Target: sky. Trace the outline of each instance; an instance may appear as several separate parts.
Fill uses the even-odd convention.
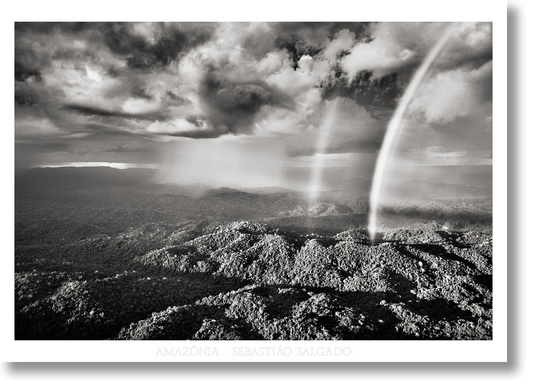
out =
[[[160,182],[225,186],[283,186],[298,189],[345,189],[372,177],[375,163],[388,124],[413,75],[450,24],[444,23],[337,22],[227,23],[15,23],[15,170],[41,166],[76,166],[145,167],[157,169]],[[492,162],[492,23],[455,23],[454,32],[415,92],[402,120],[401,133],[390,162],[389,174],[401,182],[417,179],[422,168],[432,166],[490,166]]]

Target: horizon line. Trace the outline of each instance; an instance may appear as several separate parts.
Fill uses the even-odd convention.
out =
[[[45,164],[32,167],[33,168],[57,168],[72,167],[76,168],[93,167],[107,167],[117,169],[156,169],[160,166],[156,164],[125,163],[119,162],[69,162],[71,163],[49,164]]]

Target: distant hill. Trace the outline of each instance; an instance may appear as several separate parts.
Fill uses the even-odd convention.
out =
[[[227,187],[219,187],[221,188],[210,189],[205,192],[204,196],[209,196],[223,194],[227,194],[242,193],[243,191]]]
[[[446,199],[474,197],[486,196],[491,194],[491,188],[480,184],[473,184],[467,185],[461,184],[454,184],[443,182],[442,183],[430,182],[419,180],[411,180],[402,185],[395,186],[394,192],[390,195],[400,198],[410,198],[425,199],[429,200],[434,199]]]
[[[262,187],[248,188],[242,189],[242,191],[255,194],[266,194],[287,193],[294,193],[295,191],[284,187],[276,186],[270,186],[266,187]]]
[[[38,235],[48,240],[76,238],[85,234],[93,235],[110,231],[114,233],[149,223],[161,223],[170,224],[188,221],[213,220],[268,220],[269,224],[298,228],[300,224],[308,227],[336,230],[348,227],[363,226],[369,211],[368,193],[338,190],[320,192],[312,201],[306,192],[293,191],[280,187],[266,187],[246,189],[238,189],[227,187],[214,188],[196,185],[174,185],[153,183],[154,170],[119,170],[106,167],[85,168],[47,168],[30,170],[16,175],[15,214],[17,238],[23,239]],[[437,221],[444,223],[447,219],[463,223],[476,222],[489,223],[492,216],[492,197],[479,195],[484,191],[477,186],[472,187],[442,183],[423,183],[426,191],[418,190],[416,182],[411,182],[395,193],[382,213],[396,224]],[[410,195],[409,190],[414,190],[416,195]],[[441,193],[436,197],[429,194]]]

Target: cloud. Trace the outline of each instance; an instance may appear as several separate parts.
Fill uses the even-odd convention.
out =
[[[155,71],[140,74],[136,69],[129,69],[125,59],[137,50],[172,37],[172,31],[200,31],[199,36],[193,33],[181,47],[185,52],[206,37],[203,25],[149,25],[150,29],[156,32],[154,40],[136,30],[136,24],[101,24],[89,23],[78,25],[68,25],[49,23],[40,24],[29,23],[16,26],[16,51],[15,98],[19,119],[46,120],[61,134],[90,134],[106,132],[121,132],[131,134],[142,134],[146,123],[168,120],[190,101],[182,97],[180,82],[169,70],[170,62],[165,71]],[[104,38],[106,29],[119,28],[118,32],[109,34],[108,39],[117,38],[116,45],[123,37],[123,46],[110,50]],[[40,126],[38,120],[31,127],[20,120],[22,130],[17,130],[17,139],[23,134],[33,133],[37,136]],[[119,70],[110,75],[108,70],[112,67]],[[216,25],[212,25],[206,30],[212,30]],[[45,118],[35,118],[37,113]],[[155,134],[145,133],[151,137]]]
[[[425,120],[430,123],[437,122],[450,122],[458,117],[462,117],[474,113],[479,112],[483,105],[491,101],[492,87],[492,62],[489,62],[480,68],[474,70],[460,69],[439,73],[430,79],[421,87],[418,95],[414,98],[409,107],[409,113],[414,114],[422,114]]]
[[[314,88],[318,83],[317,79],[313,77],[307,65],[307,69],[300,69],[294,70],[289,67],[285,67],[267,77],[266,80],[273,85],[283,90],[288,94],[294,96],[296,95]],[[303,61],[305,63],[305,56]]]
[[[388,74],[381,77],[374,76],[372,72],[365,70],[359,72],[351,82],[341,74],[330,78],[322,84],[322,95],[328,100],[337,97],[347,97],[353,99],[360,105],[365,107],[370,111],[375,111],[378,109],[394,109],[399,98],[402,94],[404,86],[397,73]]]
[[[15,101],[17,106],[30,106],[38,104],[41,100],[41,95],[36,88],[32,87],[30,84],[23,82],[18,82],[15,86]]]
[[[214,129],[222,133],[249,133],[252,129],[252,125],[256,115],[263,106],[275,106],[290,110],[295,108],[294,100],[287,94],[261,80],[245,80],[241,81],[224,77],[221,72],[209,67],[199,89],[199,96],[206,117]]]
[[[154,121],[163,120],[166,118],[164,116],[157,113],[146,113],[148,114],[136,113],[120,112],[107,110],[93,107],[74,104],[64,104],[63,109],[77,113],[86,116],[93,116],[105,118],[109,117],[134,120],[149,121]]]
[[[276,40],[276,46],[281,49],[287,51],[290,59],[292,62],[292,67],[294,70],[298,69],[300,60],[303,57],[314,57],[321,51],[321,47],[317,47],[313,46],[306,41],[300,40],[294,35],[287,39],[278,37]]]
[[[152,70],[165,67],[191,49],[209,40],[213,33],[215,25],[211,24],[175,24],[157,23],[137,25],[132,23],[105,23],[102,34],[105,42],[110,50],[124,57],[129,68],[143,70]]]
[[[378,77],[395,72],[410,74],[414,68],[418,66],[441,36],[450,23],[371,23],[369,30],[370,40],[358,42],[341,61],[342,68],[347,74],[350,80],[354,79],[359,71],[368,70]],[[446,69],[455,69],[466,65],[479,67],[492,58],[492,27],[490,23],[463,23],[458,25],[454,35],[450,40],[444,53],[437,60],[434,66]]]
[[[362,38],[367,36],[367,30],[369,23],[363,22],[282,22],[280,23],[271,23],[270,26],[275,32],[277,36],[286,41],[292,39],[307,42],[310,46],[319,47],[324,47],[327,41],[332,39],[340,30],[347,30],[355,35]]]
[[[298,68],[300,58],[305,55],[313,57],[320,54],[339,31],[345,30],[350,34],[354,34],[360,38],[365,37],[368,23],[354,22],[339,23],[335,22],[282,22],[280,23],[237,23],[238,33],[233,36],[231,40],[232,47],[241,47],[244,55],[248,56],[258,61],[272,54],[281,52],[285,54],[293,69]],[[224,40],[228,40],[226,35]]]
[[[437,23],[373,23],[370,27],[371,40],[358,42],[341,61],[341,66],[347,74],[350,81],[354,79],[358,72],[366,70],[379,77],[404,69],[420,62],[442,32],[445,25]]]
[[[348,29],[344,29],[335,34],[334,39],[327,46],[324,51],[323,55],[328,61],[333,62],[338,58],[339,54],[343,52],[348,52],[352,48],[354,44],[356,39],[355,34]]]
[[[20,62],[16,60],[15,61],[15,80],[20,82],[24,81],[29,78],[32,77],[38,82],[42,81],[42,78],[40,73],[39,70],[31,67],[26,64]]]
[[[387,123],[412,74],[439,37],[445,23],[15,23],[15,109],[17,149],[23,150],[28,159],[32,151],[44,160],[96,162],[98,158],[123,163],[151,163],[165,146],[182,153],[186,146],[201,153],[195,142],[210,145],[203,148],[209,152],[219,146],[228,152],[243,153],[243,164],[255,157],[244,149],[251,144],[256,148],[264,141],[270,150],[263,158],[334,153],[365,155],[371,161],[380,146]],[[486,128],[492,125],[485,120],[492,115],[491,88],[492,27],[490,23],[465,23],[460,25],[412,102],[407,121],[414,129],[406,134],[415,150],[438,146],[444,149],[466,151],[460,142],[476,142],[477,151],[487,153],[491,147]],[[63,148],[29,147],[40,142],[44,144],[64,144]],[[229,137],[250,140],[230,147]],[[425,136],[432,137],[437,144],[427,144],[420,140]],[[146,144],[146,149],[135,147],[139,143]],[[282,146],[283,154],[273,150]]]
[[[149,93],[143,88],[139,86],[134,86],[131,91],[131,95],[134,97],[152,101],[154,100],[154,95]]]
[[[200,114],[208,121],[211,128],[220,133],[259,133],[263,135],[270,133],[293,135],[302,132],[316,120],[311,117],[316,111],[321,100],[320,89],[321,85],[330,75],[333,70],[333,64],[322,55],[322,50],[330,44],[332,39],[341,50],[347,45],[346,38],[353,39],[354,33],[345,28],[341,35],[333,33],[331,23],[306,24],[296,23],[268,24],[248,24],[226,25],[218,31],[214,40],[183,59],[179,67],[187,72],[183,74],[184,78],[197,80],[198,93],[190,97]],[[248,45],[252,40],[260,43],[262,49],[248,52]],[[337,52],[333,47],[329,52]],[[242,49],[235,50],[236,45]],[[204,69],[200,75],[199,69]],[[259,52],[263,49],[271,50]]]
[[[201,118],[192,116],[185,118],[179,118],[169,121],[157,121],[148,125],[146,128],[146,132],[156,135],[162,135],[166,136],[199,139],[203,139],[216,138],[222,136],[226,132],[209,127],[205,121]]]
[[[189,103],[191,102],[186,99],[181,97],[172,92],[172,91],[169,90],[165,92],[165,97],[171,100],[173,103],[174,104],[179,106],[188,104]]]
[[[29,114],[19,114],[17,121],[17,138],[27,141],[37,140],[40,141],[45,141],[48,139],[52,139],[64,136],[68,134],[68,132],[64,131],[59,128],[49,119],[45,116],[41,116]]]
[[[488,62],[492,61],[492,23],[485,22],[478,23],[469,22],[460,24],[454,36],[452,36],[447,46],[446,52],[440,56],[436,66],[443,70],[451,70],[463,67],[470,69],[475,69],[480,67]]]

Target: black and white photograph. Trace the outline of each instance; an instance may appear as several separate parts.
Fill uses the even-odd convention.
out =
[[[178,21],[16,21],[14,25],[14,341],[22,346],[32,343],[118,344],[137,341],[159,344],[150,355],[180,360],[187,355],[214,360],[227,350],[235,357],[329,357],[337,361],[350,360],[360,343],[424,344],[493,342],[495,338],[494,302],[498,289],[493,287],[493,259],[505,267],[505,258],[493,256],[494,162],[494,131],[504,130],[493,125],[494,25],[492,21],[312,21]]]

